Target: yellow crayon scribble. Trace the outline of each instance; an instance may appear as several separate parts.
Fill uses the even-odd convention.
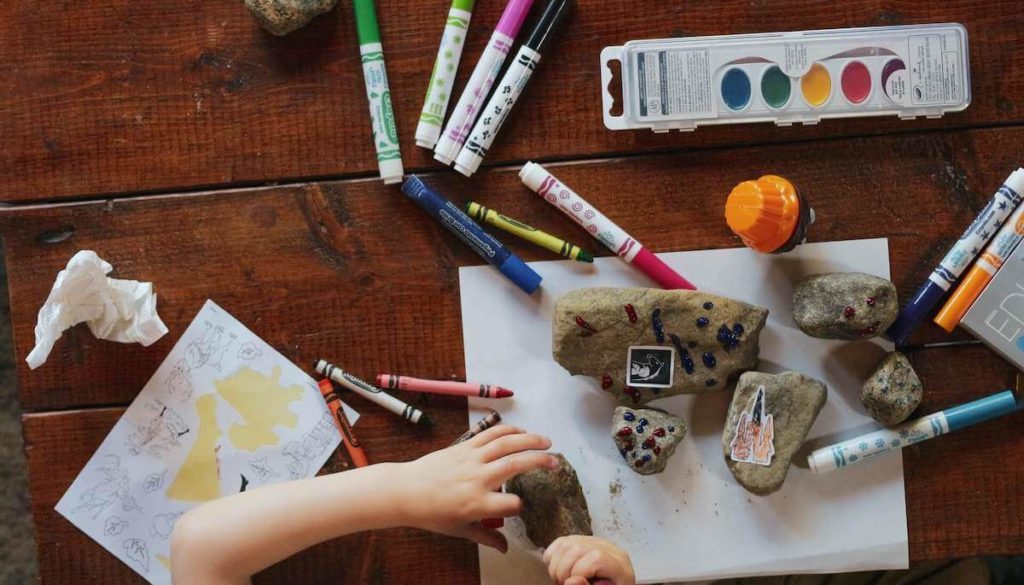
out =
[[[229,378],[215,382],[217,391],[245,420],[245,424],[232,424],[228,432],[229,439],[236,448],[252,452],[263,446],[279,444],[279,438],[274,431],[275,426],[280,425],[289,428],[295,428],[298,422],[298,416],[288,408],[288,404],[301,400],[303,389],[300,385],[282,386],[280,382],[281,368],[277,366],[269,377],[248,367],[244,367]]]
[[[200,397],[196,402],[196,409],[199,420],[199,427],[196,440],[166,494],[168,498],[181,501],[208,501],[220,497],[219,478],[219,468],[217,458],[217,441],[222,435],[216,416],[217,399],[211,393]]]
[[[171,570],[171,566],[170,559],[163,555],[158,553],[156,556],[157,560],[169,571]]]

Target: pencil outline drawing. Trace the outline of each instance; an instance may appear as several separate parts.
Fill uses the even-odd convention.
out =
[[[171,513],[159,514],[153,517],[149,530],[150,536],[160,538],[166,540],[171,534],[176,523],[184,513],[183,512]]]
[[[249,459],[248,464],[249,468],[259,476],[260,483],[266,483],[269,478],[276,478],[280,477],[280,473],[273,468],[268,461],[268,457],[264,457],[256,459]]]
[[[253,341],[247,341],[240,346],[237,356],[238,359],[251,360],[255,359],[261,356],[263,352],[256,345]]]
[[[82,511],[91,512],[94,521],[114,503],[119,502],[124,511],[143,512],[129,492],[130,488],[130,477],[126,469],[121,466],[121,458],[113,453],[103,456],[103,462],[94,470],[103,473],[103,479],[86,490],[81,494],[79,503],[71,512],[76,514]]]
[[[103,532],[106,537],[115,537],[121,534],[128,525],[127,521],[124,520],[117,516],[111,516],[106,519]]]
[[[184,418],[174,409],[169,407],[159,400],[154,400],[144,404],[144,412],[151,413],[151,418],[143,424],[134,424],[135,430],[129,433],[128,440],[126,444],[127,450],[133,455],[140,455],[143,451],[155,457],[159,457],[171,451],[181,448],[181,438],[188,434],[191,430]]]
[[[122,543],[122,547],[125,551],[125,556],[129,559],[135,562],[148,573],[149,569],[150,559],[148,545],[144,540],[137,538],[129,538]]]

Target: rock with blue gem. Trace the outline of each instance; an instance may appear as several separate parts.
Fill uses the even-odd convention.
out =
[[[619,406],[615,410],[612,418],[611,433],[618,450],[630,469],[642,475],[650,475],[662,472],[679,444],[686,436],[687,428],[683,420],[664,411],[656,409]]]
[[[768,316],[768,309],[700,291],[629,288],[587,288],[570,292],[557,302],[553,322],[553,358],[572,374],[589,376],[599,380],[602,389],[613,394],[621,405],[641,406],[655,399],[681,394],[728,390],[740,373],[756,367],[759,351],[759,337]]]
[[[873,375],[869,378],[860,391],[860,398],[868,413],[876,420],[886,425],[895,425],[905,421],[920,404],[923,394],[923,386],[912,366],[904,355],[898,352],[892,352],[885,357]]]

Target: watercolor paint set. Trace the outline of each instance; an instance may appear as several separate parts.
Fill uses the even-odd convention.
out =
[[[611,130],[649,128],[657,132],[694,129],[703,125],[774,121],[778,125],[813,124],[827,118],[895,115],[901,118],[934,117],[965,109],[971,101],[967,32],[961,24],[951,23],[758,34],[729,35],[629,42],[622,46],[607,47],[601,52],[604,123]],[[609,63],[621,62],[621,115],[612,115],[615,98],[609,91],[614,79]]]

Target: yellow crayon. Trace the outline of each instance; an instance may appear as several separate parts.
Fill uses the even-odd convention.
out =
[[[582,262],[593,263],[593,256],[584,250],[559,238],[473,202],[468,202],[465,207],[467,213],[474,219],[494,226],[506,232],[510,233],[564,257]]]

